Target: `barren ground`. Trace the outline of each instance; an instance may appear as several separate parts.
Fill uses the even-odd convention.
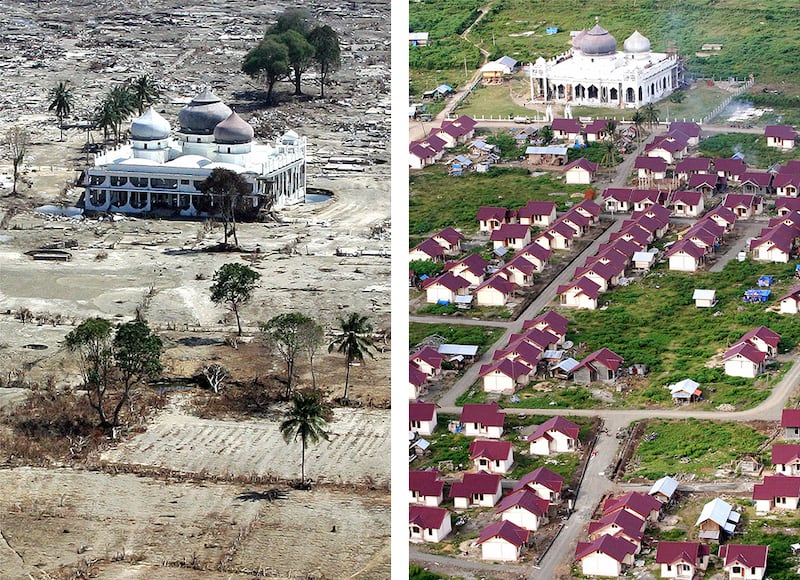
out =
[[[263,86],[238,72],[242,58],[286,5],[240,0],[114,0],[101,6],[85,0],[0,1],[0,136],[17,124],[32,134],[18,198],[9,197],[11,167],[0,150],[0,380],[38,381],[53,375],[60,384],[78,384],[77,367],[59,343],[84,317],[100,316],[119,321],[129,320],[142,305],[148,322],[164,337],[166,376],[180,381],[211,361],[227,365],[236,381],[283,374],[283,365],[258,341],[257,324],[289,309],[307,313],[324,325],[329,340],[338,318],[353,310],[368,315],[379,335],[379,353],[351,373],[351,398],[378,403],[389,400],[389,41],[389,2],[338,4],[299,2],[341,35],[342,65],[324,99],[294,100],[287,84],[278,87],[284,103],[275,109],[263,109]],[[291,491],[288,500],[247,502],[235,498],[249,489],[234,483],[203,482],[202,473],[233,479],[238,474],[271,474],[280,479],[298,477],[299,450],[277,438],[276,418],[239,421],[199,420],[173,406],[155,419],[150,431],[133,436],[105,455],[109,462],[139,464],[201,475],[168,480],[57,468],[0,468],[0,576],[7,578],[69,577],[83,566],[101,578],[198,578],[242,578],[260,574],[281,577],[389,577],[389,499],[386,490],[372,491],[363,481],[388,482],[389,412],[379,410],[336,410],[331,445],[308,450],[308,471],[315,480],[339,484],[306,492]],[[260,250],[252,266],[262,274],[261,285],[243,312],[246,340],[235,350],[223,342],[236,330],[233,317],[209,301],[210,277],[221,264],[254,256],[202,252],[221,240],[221,232],[196,221],[149,220],[125,216],[115,221],[71,219],[34,212],[39,205],[73,205],[81,192],[71,185],[87,161],[84,143],[102,141],[102,134],[84,131],[82,123],[111,85],[148,73],[165,89],[157,109],[175,126],[180,107],[206,85],[253,125],[260,140],[269,141],[290,127],[309,140],[308,186],[331,192],[330,200],[284,209],[269,223],[239,225],[239,242],[244,251]],[[77,98],[73,114],[65,119],[64,141],[60,143],[57,121],[48,110],[47,91],[60,80],[69,80]],[[345,369],[340,356],[321,353],[315,362],[318,385],[340,397]],[[72,255],[70,262],[34,262],[25,252],[50,245],[65,245]],[[330,157],[357,157],[359,171],[345,171],[328,166]],[[18,401],[25,389],[0,389],[0,408]],[[38,317],[34,324],[23,324],[13,315],[26,307]],[[313,73],[305,74],[305,93],[318,95]],[[310,382],[309,365],[301,363],[298,384]],[[339,257],[339,248],[367,252],[359,257]]]

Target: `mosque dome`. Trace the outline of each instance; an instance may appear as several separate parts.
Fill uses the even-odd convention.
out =
[[[597,24],[583,36],[580,41],[580,49],[585,55],[594,56],[601,56],[614,54],[616,51],[617,40],[606,30]]]
[[[587,33],[586,29],[584,28],[575,36],[573,37],[572,42],[572,47],[576,49],[580,49],[581,42],[585,37]]]
[[[179,123],[183,132],[193,134],[209,135],[213,133],[216,126],[232,114],[232,110],[226,105],[209,89],[205,89],[181,110],[179,114]]]
[[[147,141],[167,139],[170,135],[171,129],[169,122],[151,107],[144,114],[132,121],[130,131],[132,140]]]
[[[214,132],[214,142],[222,144],[238,144],[249,143],[254,138],[254,131],[251,125],[246,122],[236,113],[232,112],[226,119],[216,125]]]
[[[650,40],[636,30],[624,42],[624,51],[627,53],[646,53],[650,51]]]

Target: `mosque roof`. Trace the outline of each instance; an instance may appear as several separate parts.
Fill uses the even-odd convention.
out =
[[[228,118],[217,124],[214,130],[214,142],[222,144],[238,144],[249,143],[254,138],[254,131],[251,125],[244,121],[236,112],[232,112]]]
[[[130,130],[131,134],[131,139],[140,141],[159,140],[169,137],[171,130],[169,122],[151,107],[145,113],[132,121]]]
[[[580,40],[579,47],[584,54],[592,56],[601,56],[615,54],[616,52],[617,41],[610,33],[597,23],[592,29],[588,31],[584,37]]]
[[[209,89],[205,89],[195,97],[179,112],[179,121],[182,132],[192,134],[209,135],[213,133],[216,125],[225,120],[232,114],[232,110],[226,105]]]
[[[646,53],[650,51],[650,40],[636,30],[624,41],[623,49],[627,53]]]

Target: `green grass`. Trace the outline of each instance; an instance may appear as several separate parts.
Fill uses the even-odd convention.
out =
[[[513,82],[508,84],[485,86],[479,86],[464,99],[457,109],[458,114],[468,115],[476,119],[487,118],[507,118],[517,116],[537,116],[537,112],[514,103],[511,96],[513,91],[520,95],[517,83]],[[529,93],[525,88],[523,94],[526,101]]]
[[[649,420],[644,433],[655,433],[659,435],[652,441],[642,440],[634,455],[638,460],[637,465],[626,472],[626,478],[642,477],[652,480],[668,475],[679,473],[693,474],[704,480],[712,479],[717,468],[737,459],[741,454],[754,454],[758,447],[767,440],[767,436],[746,425],[732,422],[727,423],[693,419],[677,420]],[[685,457],[690,459],[686,464],[679,461]]]
[[[792,554],[791,545],[797,542],[797,534],[792,534],[768,532],[763,529],[756,528],[752,521],[744,534],[736,539],[737,544],[769,545],[769,547],[765,577],[774,580],[793,580],[797,578],[795,571],[797,567],[797,560]],[[765,527],[768,522],[764,522]]]
[[[700,142],[699,150],[704,157],[730,157],[735,153],[743,153],[745,161],[749,166],[764,169],[777,162],[783,163],[787,160],[800,158],[800,150],[793,150],[783,153],[778,149],[766,146],[766,139],[760,134],[730,133],[716,134]]]
[[[459,178],[450,177],[445,166],[436,164],[410,176],[409,218],[409,231],[411,235],[421,235],[431,233],[448,226],[462,229],[467,232],[477,232],[478,224],[475,218],[479,207],[485,205],[506,207],[516,209],[525,205],[528,200],[547,200],[556,202],[558,211],[564,211],[573,201],[567,195],[551,196],[552,192],[582,193],[586,186],[564,184],[563,180],[550,175],[532,176],[524,169],[494,168],[491,172],[484,174],[473,173]]]
[[[479,346],[478,353],[481,354],[503,334],[505,329],[480,326],[471,326],[452,324],[431,324],[410,322],[409,327],[409,345],[419,344],[425,337],[435,334],[442,336],[446,342],[451,344],[474,345]]]

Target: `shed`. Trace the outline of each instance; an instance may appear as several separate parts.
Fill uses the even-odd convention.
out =
[[[714,307],[717,303],[716,294],[716,290],[710,289],[695,289],[692,298],[695,302],[695,306],[699,308],[703,307],[706,308]]]
[[[758,287],[764,287],[769,288],[774,282],[774,277],[770,275],[761,275],[758,280]]]
[[[760,303],[767,302],[771,293],[771,290],[765,289],[749,289],[744,292],[743,300],[744,302],[753,303]]]

